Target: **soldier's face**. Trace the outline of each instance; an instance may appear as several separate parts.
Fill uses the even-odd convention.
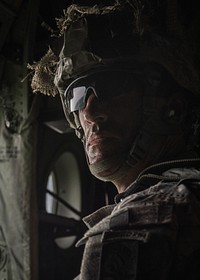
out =
[[[114,156],[126,153],[129,149],[134,139],[137,135],[141,124],[141,107],[142,102],[141,94],[135,91],[129,93],[117,96],[104,101],[99,101],[96,97],[94,93],[91,93],[88,98],[85,107],[79,111],[79,119],[85,135],[85,148],[88,158],[90,164],[94,164]]]

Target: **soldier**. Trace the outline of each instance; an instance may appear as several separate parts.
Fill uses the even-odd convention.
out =
[[[198,74],[187,46],[177,29],[177,20],[172,27],[163,16],[165,9],[158,5],[160,14],[156,17],[155,1],[145,6],[141,1],[130,1],[101,1],[100,5],[88,6],[72,5],[65,11],[65,15],[59,22],[64,38],[64,44],[58,60],[49,52],[49,57],[54,57],[54,72],[53,77],[55,86],[49,87],[51,92],[59,92],[67,120],[83,143],[89,167],[92,174],[103,181],[110,181],[115,185],[119,193],[115,198],[115,204],[104,207],[84,219],[89,229],[77,245],[86,244],[80,274],[76,279],[85,280],[108,279],[135,279],[139,280],[152,279],[186,279],[195,280],[200,279],[200,165],[200,159],[198,153],[198,136],[199,106],[198,95],[200,91]]]

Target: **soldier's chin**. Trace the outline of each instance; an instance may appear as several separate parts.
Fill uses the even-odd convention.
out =
[[[89,165],[90,172],[97,178],[103,181],[112,181],[116,180],[121,177],[124,173],[124,169],[126,168],[127,169],[128,168],[126,164],[125,163],[124,157],[117,155],[97,162]]]

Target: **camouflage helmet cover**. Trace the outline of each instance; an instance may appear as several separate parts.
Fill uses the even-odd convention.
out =
[[[171,34],[163,34],[163,29],[155,25],[151,20],[145,21],[145,7],[141,1],[115,1],[112,6],[98,5],[90,7],[84,7],[73,5],[66,10],[65,15],[59,22],[61,29],[64,34],[64,44],[60,55],[55,77],[54,82],[60,93],[62,93],[68,83],[73,79],[81,74],[99,66],[107,66],[114,62],[120,61],[124,60],[125,64],[129,64],[136,59],[142,62],[154,62],[160,64],[169,71],[178,84],[194,92],[199,92],[199,75],[194,66],[194,59],[188,50],[185,42],[177,31],[178,36],[174,39]]]
[[[187,38],[190,31],[183,29],[178,21],[176,0],[172,1],[124,0],[116,0],[106,1],[102,0],[98,5],[81,6],[73,4],[66,9],[63,16],[57,22],[61,34],[64,38],[64,43],[59,56],[56,56],[51,50],[37,63],[29,67],[36,72],[32,80],[32,85],[33,91],[55,96],[58,92],[62,96],[69,83],[79,76],[91,71],[98,71],[103,67],[136,67],[137,64],[156,63],[164,67],[171,75],[180,86],[192,92],[199,94],[200,88],[199,72],[196,66],[197,52],[192,41]]]

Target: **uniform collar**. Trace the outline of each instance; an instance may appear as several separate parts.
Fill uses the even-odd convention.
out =
[[[139,191],[141,191],[157,183],[162,180],[167,181],[177,181],[184,177],[185,176],[189,176],[198,177],[200,180],[200,171],[197,175],[197,172],[193,172],[188,169],[194,168],[195,170],[199,168],[200,168],[200,158],[193,158],[191,159],[184,159],[180,160],[168,161],[156,164],[153,165],[147,168],[142,171],[134,182],[122,193],[116,195],[115,200],[116,203],[120,202],[122,199],[130,195]],[[173,169],[178,171],[174,172],[169,171]],[[187,173],[186,171],[187,168]]]

